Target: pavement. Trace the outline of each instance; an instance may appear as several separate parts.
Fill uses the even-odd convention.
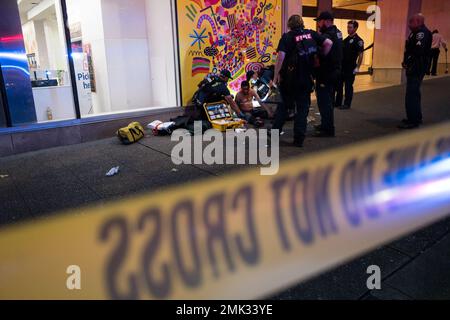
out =
[[[135,145],[122,146],[115,137],[94,142],[39,151],[0,159],[0,228],[37,219],[48,219],[66,210],[88,205],[99,204],[141,193],[155,192],[173,185],[178,185],[225,174],[246,168],[244,166],[198,165],[188,165],[177,167],[172,163],[170,156],[174,143],[167,137],[148,136]],[[309,300],[325,299],[340,300],[379,300],[450,299],[450,218],[374,251],[318,277],[267,298],[282,300],[302,299]],[[282,137],[280,156],[284,159],[335,148],[400,132],[396,127],[404,116],[404,86],[394,86],[355,94],[353,109],[348,111],[336,111],[337,138],[328,139],[307,138],[303,150],[291,146],[292,132],[292,122],[286,128],[286,134]],[[423,87],[423,105],[426,126],[450,120],[450,76],[426,81]],[[378,265],[382,271],[382,290],[369,291],[366,285],[367,277],[366,270],[369,265]],[[104,176],[114,166],[121,166],[120,174],[111,179]],[[319,122],[316,108],[311,112],[312,124]]]

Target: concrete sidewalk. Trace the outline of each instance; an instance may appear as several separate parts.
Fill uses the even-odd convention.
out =
[[[242,166],[174,166],[169,156],[174,145],[168,137],[157,137],[149,136],[136,145],[124,147],[114,138],[89,143],[46,150],[0,159],[0,225],[4,227],[18,222],[31,221],[36,218],[47,218],[68,209],[86,205],[102,203],[115,199],[146,192],[153,192],[172,185],[178,185],[213,176],[220,176],[236,170],[246,169]],[[279,294],[275,299],[450,299],[450,220],[446,220],[391,244],[315,279]],[[404,86],[396,86],[358,93],[354,100],[354,109],[349,111],[336,111],[337,139],[323,139],[307,138],[304,150],[290,146],[292,135],[292,123],[288,126],[281,143],[281,155],[283,159],[338,147],[399,132],[396,126],[404,116]],[[428,125],[450,120],[450,77],[425,81],[423,92],[425,121]],[[369,265],[377,265],[381,267],[383,278],[383,291],[369,292],[366,287],[367,275],[366,270]],[[106,178],[105,173],[115,166],[121,166],[121,173],[113,178]]]

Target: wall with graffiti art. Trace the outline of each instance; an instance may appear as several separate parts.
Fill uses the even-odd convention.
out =
[[[217,73],[224,69],[230,70],[234,80],[230,82],[229,88],[235,93],[244,79],[247,71],[252,70],[258,71],[266,65],[274,64],[276,57],[276,48],[282,33],[282,0],[177,0],[179,51],[181,74],[181,81],[183,96],[183,104],[187,105],[190,101],[197,88],[198,83],[209,73]]]

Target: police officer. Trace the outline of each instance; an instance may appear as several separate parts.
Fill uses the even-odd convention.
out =
[[[364,57],[364,41],[357,33],[359,26],[358,22],[354,20],[348,22],[348,32],[349,36],[343,41],[343,54],[342,75],[338,84],[335,105],[338,108],[342,110],[350,109],[352,103],[354,90],[353,87],[356,75],[359,71]],[[344,87],[345,85],[345,98],[344,105],[342,105]]]
[[[322,120],[321,126],[316,127],[315,137],[335,137],[334,114],[334,105],[333,107],[335,89],[342,71],[343,47],[343,38],[342,34],[334,24],[334,16],[329,12],[322,12],[316,20],[318,25],[319,31],[323,36],[331,40],[333,44],[330,54],[326,57],[322,56],[320,60],[320,67],[317,76],[316,85],[317,101]]]
[[[428,60],[432,45],[432,34],[429,29],[425,26],[425,19],[423,15],[418,14],[409,19],[409,27],[411,32],[406,43],[403,65],[403,68],[406,69],[407,82],[406,99],[406,108],[407,118],[403,120],[401,125],[398,127],[401,129],[413,129],[418,128],[423,121],[422,117],[421,98],[421,86],[428,67]]]
[[[277,110],[273,127],[281,132],[287,118],[288,110],[295,109],[296,111],[294,127],[294,145],[298,147],[302,147],[304,142],[307,126],[307,118],[310,106],[310,96],[313,85],[313,81],[312,76],[314,67],[315,57],[320,54],[327,55],[330,51],[333,44],[331,40],[327,39],[316,32],[312,30],[304,29],[304,25],[303,20],[300,15],[294,15],[289,18],[288,24],[289,32],[283,35],[278,47],[278,55],[275,69],[274,84],[279,86],[283,103],[279,106]]]
[[[220,75],[210,75],[205,78],[199,85],[199,89],[194,96],[193,101],[199,109],[203,109],[203,105],[206,103],[218,102],[219,101],[224,100],[228,102],[237,115],[244,118],[245,116],[241,111],[234,100],[228,88],[228,82],[233,79],[230,70],[222,70]],[[202,112],[204,119],[206,115]]]

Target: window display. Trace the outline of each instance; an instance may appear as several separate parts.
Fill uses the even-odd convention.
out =
[[[174,55],[174,46],[171,1],[149,0],[133,0],[129,1],[117,0],[66,0],[68,21],[71,36],[72,56],[74,64],[76,84],[78,93],[81,116],[85,117],[122,112],[127,112],[158,107],[169,107],[177,105],[177,92],[176,69]]]
[[[60,2],[56,0],[47,0],[43,1],[35,0],[18,0],[18,3],[25,47],[37,118],[37,122],[43,122],[55,120],[63,120],[75,118],[75,109],[67,56],[67,49],[65,43],[64,27]]]
[[[105,114],[126,113],[137,110],[180,106],[174,15],[174,1],[142,0],[63,0],[8,0],[8,7],[2,1],[2,10],[12,17],[12,21],[17,24],[17,30],[7,32],[10,21],[3,21],[2,32],[6,32],[5,37],[0,38],[0,62],[8,66],[1,69],[8,73],[8,78],[17,79],[17,73],[21,74],[23,87],[27,87],[28,96],[17,86],[9,86],[8,102],[15,102],[13,110],[19,114],[13,116],[12,125],[16,125],[93,116]],[[25,104],[19,99],[29,97]],[[20,98],[16,97],[16,91],[20,92]]]

